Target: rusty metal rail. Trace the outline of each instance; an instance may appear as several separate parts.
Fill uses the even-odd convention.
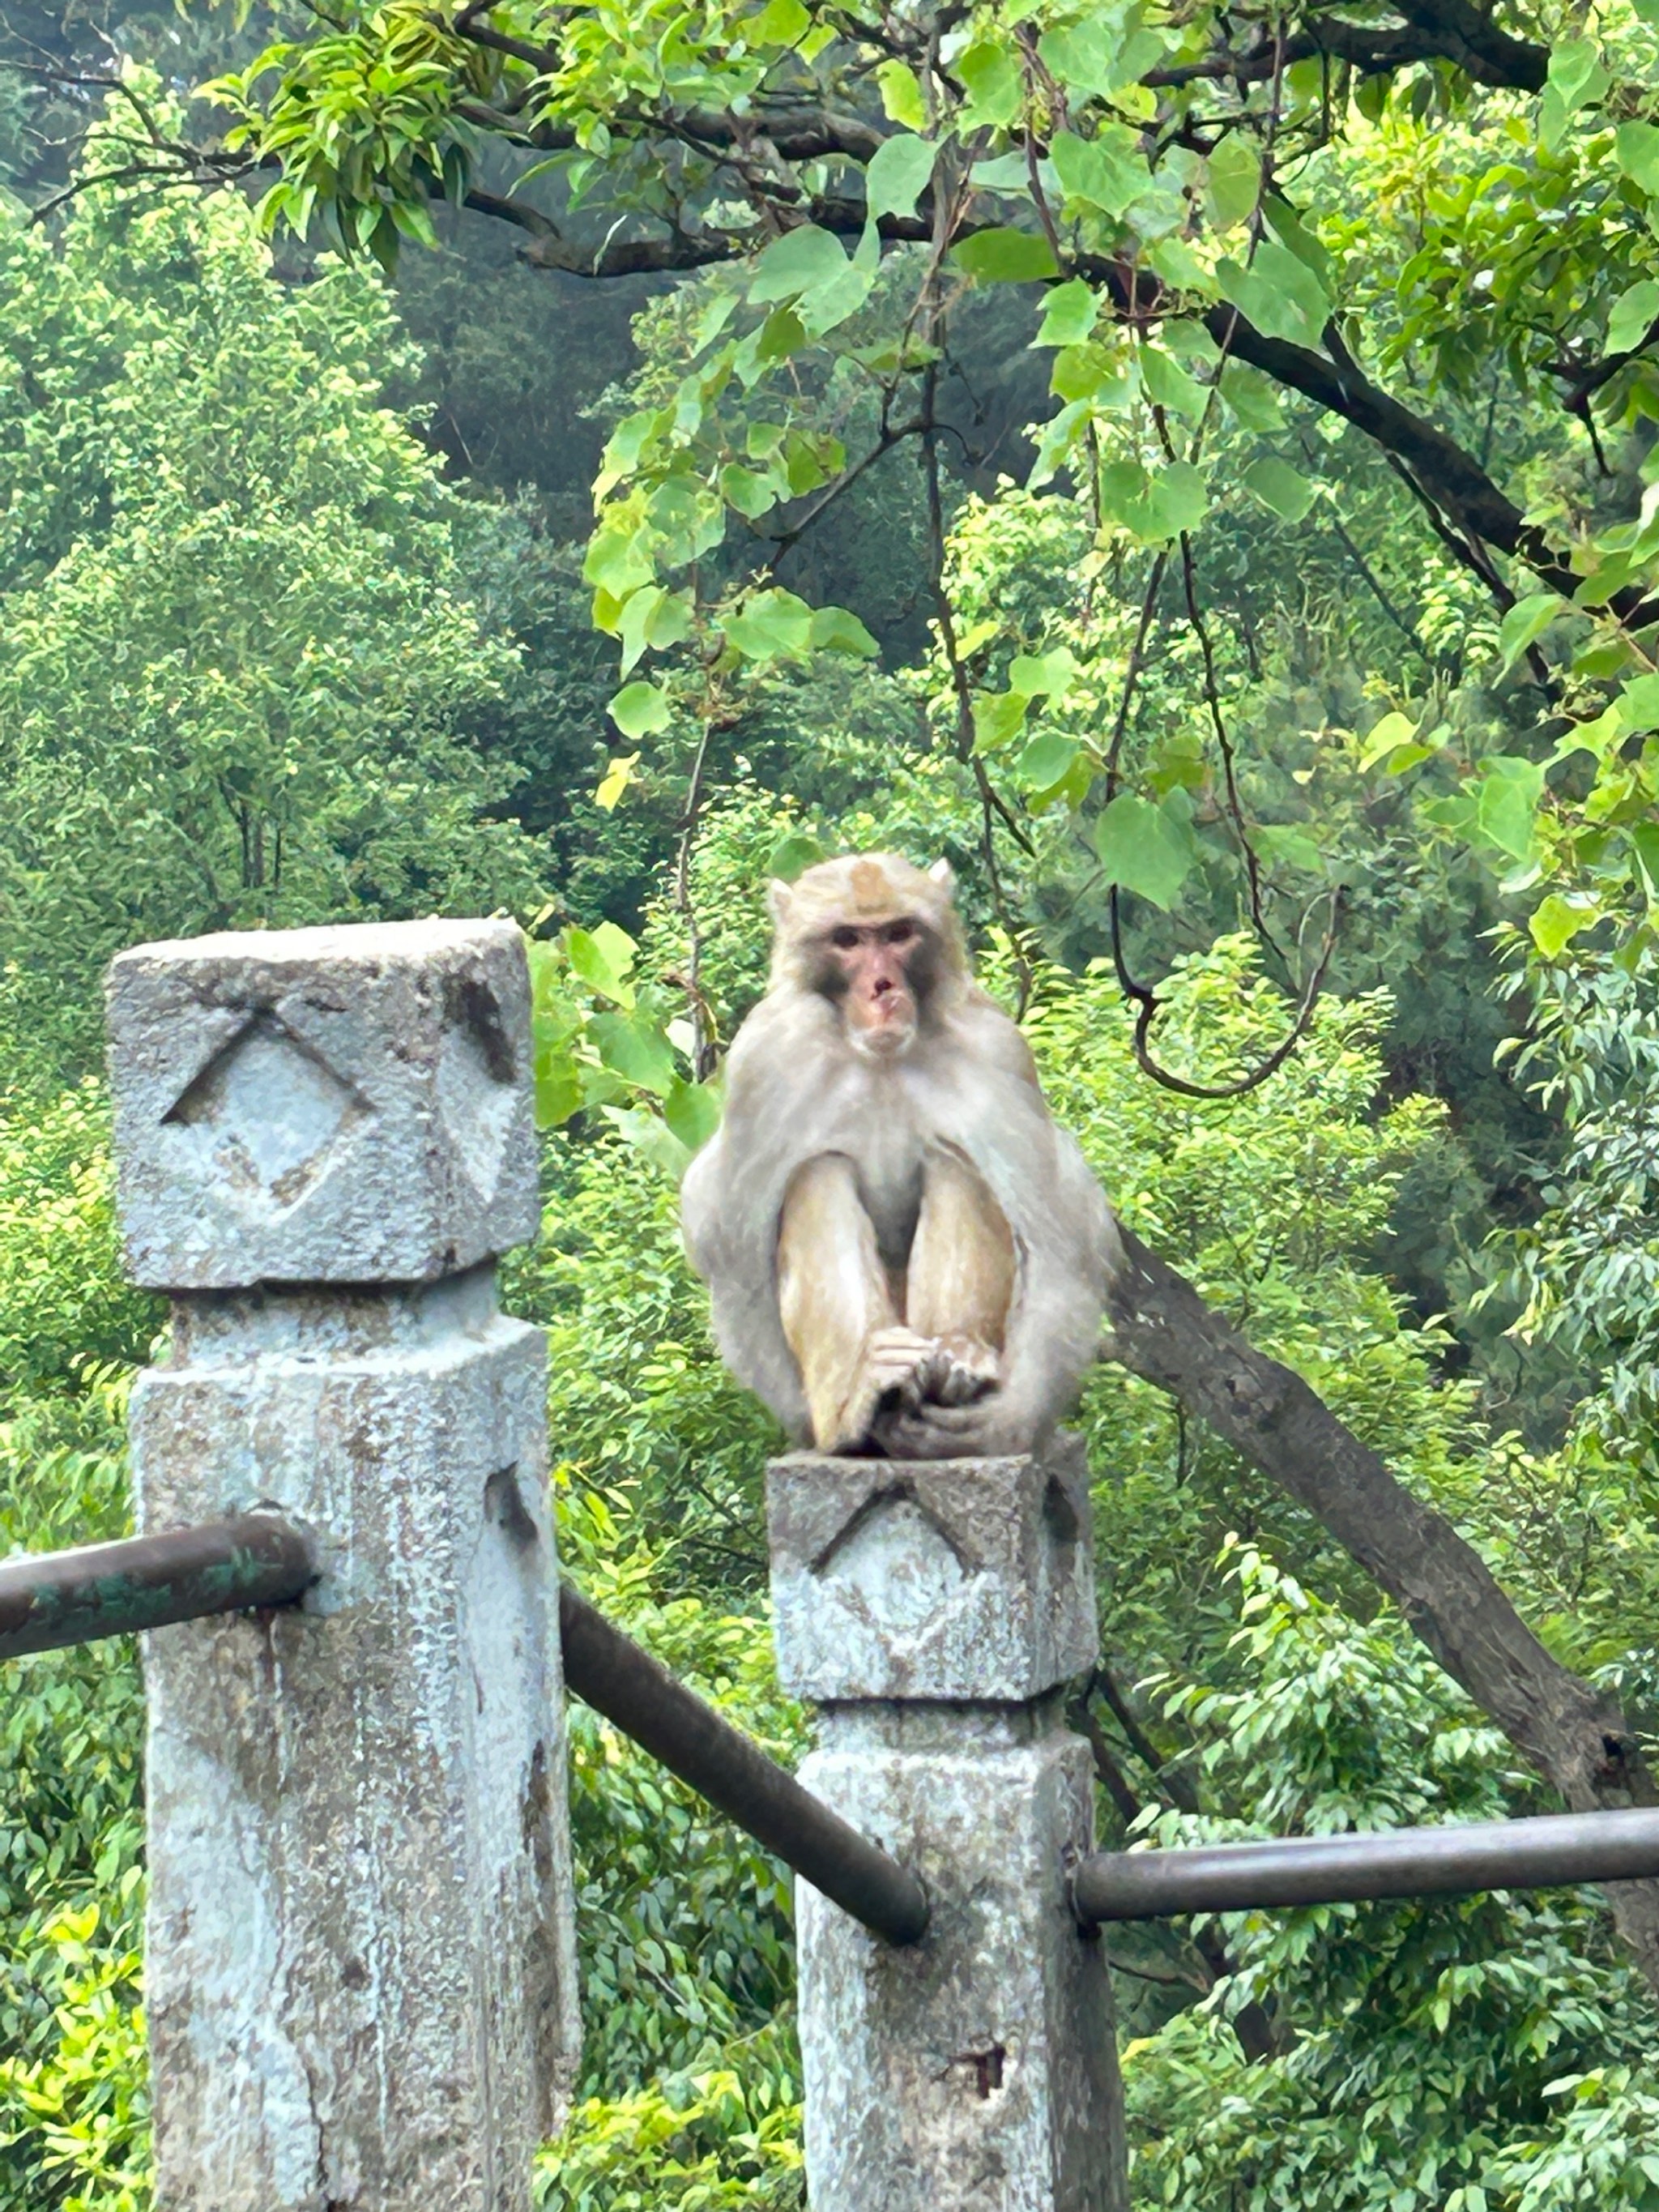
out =
[[[0,1660],[160,1626],[216,1613],[291,1602],[314,1580],[316,1571],[304,1535],[275,1515],[249,1514],[213,1523],[0,1563]]]
[[[1085,1924],[1198,1913],[1601,1882],[1659,1876],[1659,1809],[1623,1809],[1493,1822],[1093,1856],[1080,1862],[1073,1878],[1074,1908]]]
[[[924,1934],[929,1919],[927,1893],[919,1880],[838,1816],[566,1584],[562,1592],[561,1620],[566,1680],[571,1688],[847,1912],[895,1945],[912,1944]]]

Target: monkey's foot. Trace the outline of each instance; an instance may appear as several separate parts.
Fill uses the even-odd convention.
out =
[[[999,1387],[1003,1377],[1000,1356],[984,1341],[957,1332],[939,1339],[939,1357],[924,1377],[923,1401],[947,1407],[972,1404]]]
[[[873,1331],[866,1340],[853,1382],[818,1449],[830,1452],[857,1451],[872,1442],[878,1420],[884,1413],[920,1407],[948,1373],[949,1359],[939,1343],[899,1325]]]
[[[1037,1425],[1004,1401],[1000,1392],[994,1389],[970,1405],[951,1407],[933,1403],[913,1408],[902,1406],[878,1414],[872,1429],[873,1440],[889,1457],[898,1461],[994,1457],[1018,1455],[1033,1449]]]

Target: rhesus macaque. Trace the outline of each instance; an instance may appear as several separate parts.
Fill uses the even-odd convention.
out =
[[[1096,1352],[1104,1289],[1121,1254],[1115,1222],[1076,1143],[1051,1121],[1027,1045],[1014,1024],[972,981],[947,863],[925,872],[890,854],[836,859],[770,890],[775,936],[769,988],[732,1042],[723,1127],[691,1166],[683,1190],[683,1222],[691,1262],[710,1287],[717,1338],[729,1366],[775,1411],[796,1440],[829,1452],[924,1460],[1036,1449],[1071,1404]]]

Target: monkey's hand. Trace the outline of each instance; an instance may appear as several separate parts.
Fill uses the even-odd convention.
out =
[[[950,1372],[951,1360],[937,1340],[925,1337],[900,1325],[872,1331],[865,1341],[850,1386],[819,1449],[830,1453],[854,1451],[875,1440],[878,1421],[901,1411],[920,1409],[927,1395],[943,1386]]]

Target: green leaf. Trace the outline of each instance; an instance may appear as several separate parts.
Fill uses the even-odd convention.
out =
[[[1366,735],[1357,764],[1358,771],[1363,775],[1395,753],[1415,736],[1418,726],[1408,715],[1396,710],[1382,715]]]
[[[1206,169],[1206,197],[1211,222],[1218,231],[1226,231],[1249,217],[1255,209],[1261,189],[1261,160],[1256,148],[1241,131],[1226,136],[1209,155]]]
[[[1043,317],[1033,344],[1042,346],[1066,347],[1083,343],[1093,330],[1098,310],[1098,298],[1086,281],[1079,277],[1057,285],[1046,294]]]
[[[1206,391],[1160,347],[1148,343],[1141,345],[1137,356],[1143,382],[1150,400],[1156,405],[1194,420],[1202,413],[1207,397]]]
[[[860,659],[874,658],[880,651],[877,641],[857,617],[841,607],[827,606],[813,611],[811,619],[810,642],[813,649],[830,651]]]
[[[1009,672],[1010,690],[1025,698],[1064,693],[1077,672],[1077,662],[1070,648],[1062,646],[1041,655],[1018,655],[1012,661]]]
[[[793,882],[807,867],[816,865],[825,858],[824,848],[817,838],[804,831],[793,831],[786,835],[774,848],[767,863],[768,876],[787,883]]]
[[[750,46],[775,46],[794,47],[811,27],[811,17],[801,0],[772,0],[755,16],[747,20],[740,26]]]
[[[1476,788],[1475,836],[1518,861],[1528,859],[1533,850],[1535,812],[1544,784],[1544,768],[1523,757],[1490,756],[1482,763]]]
[[[778,658],[805,659],[812,644],[813,610],[793,594],[781,589],[770,589],[751,595],[740,610],[724,617],[721,625],[725,635],[744,657],[759,664]]]
[[[1150,476],[1139,462],[1124,460],[1105,464],[1098,472],[1099,498],[1103,518],[1121,525],[1146,543],[1161,543],[1196,527],[1207,510],[1207,490],[1202,473],[1188,461],[1173,462]]]
[[[1325,856],[1316,841],[1304,830],[1291,824],[1260,824],[1255,831],[1255,842],[1264,859],[1307,873],[1321,872],[1325,866]]]
[[[1215,276],[1223,297],[1237,307],[1261,333],[1310,347],[1320,346],[1332,303],[1317,276],[1301,258],[1276,239],[1263,239],[1249,268],[1229,258],[1218,262]]]
[[[721,470],[720,481],[722,495],[730,506],[750,520],[757,519],[776,503],[777,492],[770,479],[738,464],[729,464]]]
[[[1615,158],[1620,170],[1649,195],[1659,193],[1659,126],[1643,121],[1628,121],[1619,125],[1614,135]]]
[[[770,243],[759,257],[749,285],[749,299],[757,305],[793,299],[845,274],[848,258],[838,238],[813,224],[800,225]]]
[[[973,112],[964,127],[1001,126],[1010,124],[1020,114],[1024,96],[1023,76],[1018,62],[1007,45],[983,39],[969,46],[955,62],[954,70],[967,91]]]
[[[1255,496],[1288,523],[1297,523],[1306,515],[1314,501],[1316,486],[1284,461],[1268,456],[1254,460],[1243,472],[1241,482]]]
[[[1196,528],[1208,509],[1207,487],[1201,471],[1189,461],[1179,460],[1169,463],[1152,478],[1147,514],[1148,526],[1139,533],[1155,539],[1171,538]]]
[[[1650,905],[1659,905],[1659,823],[1642,822],[1632,826],[1628,832],[1642,876],[1646,899]]]
[[[1545,898],[1529,918],[1528,927],[1534,944],[1546,958],[1556,957],[1576,934],[1601,919],[1601,908],[1593,902],[1583,898],[1572,899],[1553,892]]]
[[[1277,388],[1260,372],[1243,363],[1230,360],[1223,370],[1222,390],[1224,400],[1243,428],[1260,433],[1271,434],[1283,428],[1283,416]]]
[[[883,63],[875,74],[881,94],[884,114],[890,121],[917,133],[926,127],[927,118],[926,105],[917,76],[905,64],[895,59]]]
[[[1132,80],[1137,71],[1153,65],[1163,43],[1153,35],[1150,43],[1138,32],[1127,38],[1104,11],[1086,15],[1077,22],[1048,30],[1040,37],[1038,50],[1042,59],[1068,93],[1103,98]]]
[[[975,733],[975,752],[981,755],[996,750],[1007,744],[1023,726],[1029,702],[1028,698],[1016,692],[978,696],[972,703]]]
[[[912,215],[921,193],[929,181],[939,149],[935,142],[906,133],[897,133],[884,141],[866,168],[866,208],[872,221],[885,214]]]
[[[1149,173],[1131,132],[1121,129],[1115,137],[1104,133],[1090,141],[1069,132],[1056,133],[1050,148],[1050,157],[1067,198],[1084,202],[1115,216],[1121,215],[1148,187]]]
[[[1033,738],[1022,754],[1015,771],[1017,779],[1027,790],[1046,791],[1064,779],[1076,758],[1079,749],[1076,740],[1058,731],[1042,731]]]
[[[641,754],[635,753],[610,758],[606,772],[595,790],[595,803],[602,811],[613,811],[634,780]]]
[[[659,1096],[665,1096],[677,1079],[672,1048],[661,1031],[633,1013],[596,1014],[588,1025],[603,1064],[630,1083]]]
[[[677,1074],[664,1100],[664,1119],[672,1133],[693,1155],[714,1135],[721,1117],[721,1101],[718,1091],[711,1085],[689,1083]]]
[[[591,933],[573,925],[565,933],[564,948],[572,972],[592,991],[629,1010],[634,1004],[634,990],[627,979],[637,951],[632,939],[615,924],[602,924]]]
[[[613,722],[624,737],[636,739],[669,726],[671,720],[669,702],[657,685],[640,679],[623,687],[609,701],[607,710]]]
[[[1636,349],[1659,319],[1659,281],[1643,279],[1622,294],[1612,310],[1607,327],[1606,347],[1608,353],[1624,353]]]
[[[690,1162],[690,1151],[672,1131],[661,1115],[645,1108],[623,1108],[608,1104],[602,1107],[605,1115],[631,1147],[669,1182],[676,1183],[683,1177]]]
[[[951,249],[951,258],[965,274],[981,283],[1027,282],[1054,276],[1059,272],[1048,241],[1038,234],[1008,228],[994,228],[967,236]]]
[[[1538,592],[1522,598],[1504,615],[1499,631],[1500,665],[1506,672],[1541,636],[1558,615],[1567,611],[1565,604],[1556,592]]]
[[[1095,846],[1109,883],[1140,896],[1166,911],[1171,907],[1197,856],[1190,826],[1182,816],[1133,793],[1120,793],[1104,809],[1095,829]]]
[[[578,1063],[568,1049],[543,1048],[538,1045],[533,1060],[534,1113],[537,1127],[544,1129],[562,1126],[580,1109],[584,1100]]]

